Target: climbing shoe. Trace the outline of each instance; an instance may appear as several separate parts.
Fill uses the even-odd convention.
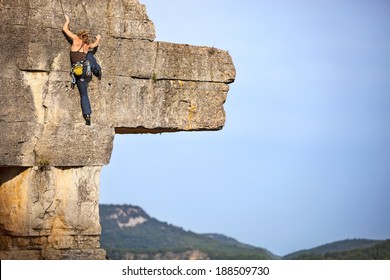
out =
[[[91,119],[90,115],[86,115],[85,117],[86,125],[90,126],[91,124]]]
[[[102,76],[102,71],[101,70],[97,73],[96,77],[97,75],[98,80],[101,80]]]

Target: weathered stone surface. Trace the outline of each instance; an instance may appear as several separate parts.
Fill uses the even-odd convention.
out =
[[[223,110],[216,109],[221,107],[225,101],[228,86],[222,83],[199,83],[192,81],[170,80],[145,81],[141,80],[135,83],[124,79],[120,83],[122,88],[129,88],[131,93],[127,96],[119,95],[114,97],[116,108],[123,112],[134,112],[130,115],[122,114],[115,117],[114,122],[117,133],[135,133],[138,129],[143,128],[151,132],[202,130],[217,130],[223,127],[225,120],[225,114]],[[209,98],[202,98],[205,94]],[[135,85],[136,89],[131,90]]]
[[[93,128],[80,124],[70,125],[72,124],[64,124],[60,126],[51,123],[47,123],[44,127],[34,151],[35,157],[35,164],[39,164],[39,161],[44,160],[48,161],[48,164],[53,166],[74,166],[78,165],[89,166],[108,164],[112,149],[114,135],[114,131],[107,127],[96,124]],[[68,153],[69,147],[72,147],[72,152]]]
[[[0,167],[0,232],[8,237],[16,237],[9,239],[2,236],[1,249],[11,249],[17,245],[18,248],[33,249],[38,245],[45,248],[63,249],[68,248],[83,248],[83,243],[88,243],[87,248],[91,248],[91,242],[98,249],[98,239],[101,230],[99,222],[99,186],[101,166],[70,168],[57,168],[47,166],[47,162],[42,161],[40,166],[34,167]],[[38,237],[33,240],[29,237]]]
[[[175,44],[163,42],[157,42],[157,54],[155,72],[158,79],[182,80],[202,82],[231,83],[235,78],[235,71],[230,55],[225,51],[219,50],[213,47],[198,47],[180,44]]]
[[[0,62],[1,104],[0,117],[0,258],[24,258],[57,259],[104,258],[104,251],[99,249],[100,229],[98,211],[99,176],[102,165],[109,164],[115,133],[153,133],[187,131],[220,130],[225,124],[225,113],[223,107],[230,84],[235,78],[235,70],[230,56],[227,52],[213,48],[153,41],[155,37],[154,25],[147,16],[145,7],[136,0],[89,0],[79,1],[45,0],[2,0],[0,4]],[[92,126],[85,126],[81,111],[78,90],[70,88],[69,65],[69,45],[62,31],[65,13],[71,17],[71,30],[86,29],[95,35],[102,34],[102,40],[96,56],[103,69],[102,81],[93,80],[89,85],[89,95],[92,107]]]

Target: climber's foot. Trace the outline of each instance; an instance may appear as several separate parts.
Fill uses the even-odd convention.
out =
[[[99,79],[97,80],[101,80],[102,76],[102,71],[100,70],[97,74],[96,77]]]
[[[85,117],[86,125],[90,126],[91,124],[91,119],[90,115],[86,115]]]

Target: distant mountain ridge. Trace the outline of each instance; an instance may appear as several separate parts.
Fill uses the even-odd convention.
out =
[[[390,260],[390,240],[380,240],[358,239],[346,239],[348,240],[338,241],[320,246],[307,250],[303,250],[284,256],[283,259],[320,260]]]
[[[348,239],[346,240],[334,242],[316,247],[311,249],[305,250],[301,250],[287,255],[282,258],[287,259],[293,259],[299,256],[306,255],[314,254],[321,255],[329,253],[333,253],[352,250],[358,249],[362,249],[372,247],[384,241],[364,239]]]
[[[282,258],[273,254],[265,249],[241,243],[233,238],[220,234],[214,233],[198,234],[150,217],[142,208],[130,205],[100,205],[100,220],[102,228],[101,241],[101,247],[107,251],[108,258],[113,259],[224,259],[306,259],[341,259],[345,260],[350,259],[372,260],[377,259],[390,259],[390,240],[348,239],[327,244],[306,250],[301,250],[287,255]]]
[[[142,208],[129,205],[100,205],[100,219],[102,228],[101,241],[101,247],[105,249],[109,258],[116,259],[198,259],[272,259],[278,258],[265,249],[259,248],[241,243],[234,239],[220,234],[198,234],[158,220],[149,216]]]

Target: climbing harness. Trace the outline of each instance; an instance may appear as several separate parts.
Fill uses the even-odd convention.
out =
[[[73,73],[77,76],[81,76],[83,72],[83,62],[82,61],[75,63],[75,64],[72,69]]]
[[[92,75],[91,64],[89,60],[84,60],[86,61],[79,61],[73,64],[73,65],[70,72],[71,80],[71,87],[73,90],[76,83],[76,79],[80,79],[82,81],[86,80],[89,81],[92,77]]]

